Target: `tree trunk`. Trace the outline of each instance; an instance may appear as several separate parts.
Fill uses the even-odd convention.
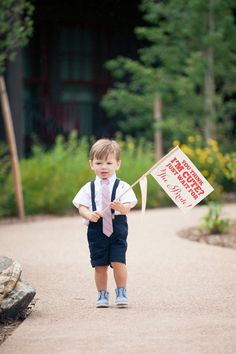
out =
[[[215,118],[216,114],[215,99],[215,93],[216,95],[215,89],[214,66],[214,52],[212,46],[209,46],[206,50],[205,58],[206,62],[205,85],[204,89],[205,103],[205,114],[206,118],[205,135],[205,140],[207,141],[212,138],[216,138],[216,127]],[[209,0],[208,26],[208,33],[211,37],[215,30],[214,15],[214,0]]]
[[[0,75],[0,99],[2,110],[3,119],[5,127],[7,140],[8,142],[11,160],[12,171],[14,184],[15,193],[18,215],[20,218],[24,218],[25,214],[24,207],[24,203],[22,190],[20,170],[16,144],[14,131],[9,103],[7,94],[6,89],[4,77]]]
[[[162,133],[158,128],[155,132],[154,143],[155,141],[155,155],[156,161],[160,160],[163,155],[163,152]],[[161,110],[162,112],[162,106],[160,97],[156,97],[155,101],[154,102],[154,118],[157,123],[160,123],[162,118]]]

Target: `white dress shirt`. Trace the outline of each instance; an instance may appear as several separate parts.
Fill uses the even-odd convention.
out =
[[[118,187],[117,187],[115,199],[118,199],[120,195],[122,197],[118,200],[122,203],[130,203],[132,209],[136,205],[137,201],[135,194],[129,184],[121,180],[120,181]],[[88,207],[90,211],[92,211],[91,188],[91,184],[92,183],[88,182],[81,188],[74,198],[72,202],[78,208],[82,205]],[[96,175],[95,182],[95,200],[97,211],[102,210],[102,205],[101,182],[101,178]],[[109,184],[110,196],[111,196],[113,188],[116,178],[116,174],[115,174],[109,178]],[[122,214],[118,211],[114,211],[116,215]],[[127,191],[123,196],[122,194],[126,191]]]

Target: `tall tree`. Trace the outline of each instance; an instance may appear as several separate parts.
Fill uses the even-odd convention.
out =
[[[150,137],[155,124],[153,118],[153,101],[158,93],[161,97],[163,102],[163,120],[155,127],[164,131],[166,138],[175,138],[184,139],[186,135],[198,132],[204,135],[206,140],[224,132],[229,132],[233,114],[236,108],[233,98],[236,92],[236,53],[235,49],[236,35],[234,17],[235,2],[231,0],[169,0],[163,1],[143,0],[140,7],[144,14],[145,26],[136,28],[135,33],[145,44],[139,51],[139,60],[135,61],[127,58],[120,57],[108,62],[107,67],[112,73],[115,79],[114,87],[104,96],[102,104],[110,115],[117,117],[121,114],[127,118],[121,121],[121,128],[128,133],[136,132]]]
[[[32,18],[33,6],[29,1],[23,0],[1,0],[0,5],[0,100],[2,108],[2,112],[11,159],[12,171],[13,176],[18,214],[22,219],[25,215],[24,208],[24,203],[21,182],[21,178],[14,131],[9,102],[6,90],[5,80],[3,75],[5,71],[7,59],[14,59],[15,53],[17,49],[26,45],[33,29]]]

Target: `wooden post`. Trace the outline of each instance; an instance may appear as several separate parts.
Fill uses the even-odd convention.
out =
[[[162,158],[163,154],[162,132],[159,129],[155,131],[154,141],[155,145],[155,155],[156,161],[160,160]],[[154,102],[154,119],[157,123],[161,122],[162,116],[161,114],[162,112],[161,98],[158,96],[157,96]]]
[[[216,123],[215,119],[216,113],[216,105],[215,101],[216,93],[216,88],[214,68],[214,49],[212,45],[208,44],[204,54],[206,64],[205,79],[204,97],[205,101],[205,116],[206,122],[204,130],[206,143],[208,143],[208,139],[216,139]],[[215,32],[215,20],[214,16],[215,0],[209,0],[208,21],[208,33],[209,37],[213,36]]]
[[[5,127],[7,140],[8,142],[10,152],[11,162],[13,177],[15,193],[16,201],[18,212],[18,216],[23,219],[25,216],[24,203],[22,190],[20,170],[16,144],[14,131],[12,119],[9,102],[6,90],[5,81],[3,76],[0,76],[0,99],[2,110],[3,119]]]

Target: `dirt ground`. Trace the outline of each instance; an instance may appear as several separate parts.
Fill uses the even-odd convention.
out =
[[[9,319],[4,321],[0,323],[0,346],[14,331],[30,314],[33,310],[34,307],[36,303],[36,299],[33,299],[33,300],[29,305],[27,309],[26,309],[21,313],[19,315],[17,318],[18,319]]]
[[[160,353],[169,354],[208,354],[213,353],[232,354],[236,353],[236,309],[235,298],[236,288],[235,273],[236,269],[234,249],[210,246],[204,243],[191,242],[177,236],[178,231],[199,225],[200,218],[206,213],[206,207],[197,207],[188,214],[184,215],[176,208],[159,209],[147,211],[143,220],[139,212],[132,212],[129,216],[128,281],[129,309],[117,310],[114,304],[114,283],[111,269],[109,273],[110,309],[95,309],[96,294],[93,278],[93,272],[89,264],[85,225],[81,224],[80,217],[51,218],[18,223],[0,225],[0,233],[1,253],[19,261],[23,269],[23,277],[35,287],[37,300],[33,311],[26,319],[1,346],[1,354],[88,354],[122,354]],[[236,204],[226,205],[224,211],[227,216],[232,217],[236,216]]]

